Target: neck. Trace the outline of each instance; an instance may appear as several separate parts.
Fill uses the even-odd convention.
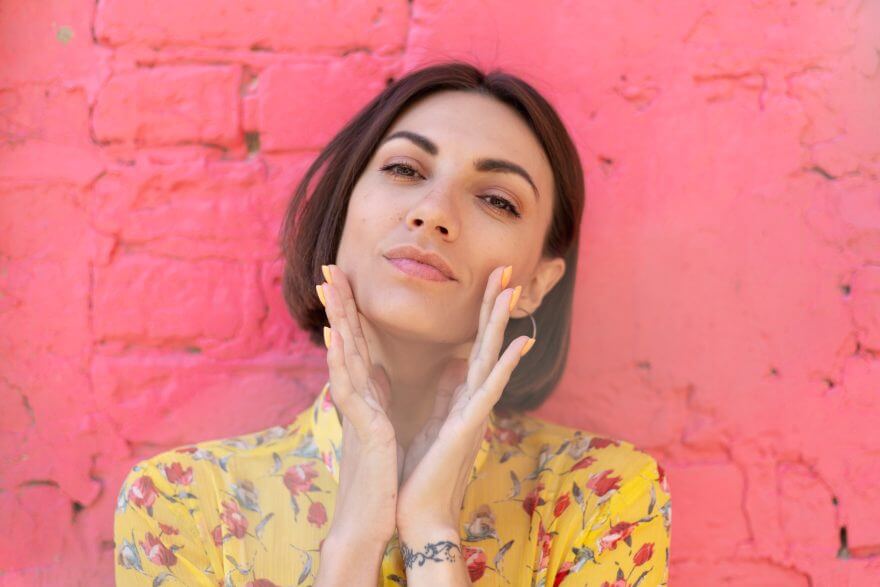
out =
[[[399,442],[406,447],[431,414],[440,376],[451,360],[466,358],[470,352],[473,341],[465,343],[441,343],[412,338],[402,333],[396,333],[377,328],[361,314],[361,325],[370,353],[372,362],[384,368],[390,383],[390,419],[397,433]]]

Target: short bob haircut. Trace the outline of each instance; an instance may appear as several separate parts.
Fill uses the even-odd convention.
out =
[[[328,325],[325,312],[315,292],[315,286],[323,281],[321,265],[334,263],[343,230],[352,189],[387,130],[410,103],[437,91],[452,90],[489,95],[514,108],[533,131],[544,150],[552,167],[555,191],[552,218],[543,243],[543,256],[562,257],[566,263],[566,273],[544,297],[540,306],[533,314],[537,327],[536,342],[533,349],[521,359],[495,408],[500,413],[513,413],[532,410],[540,406],[552,392],[562,375],[568,355],[581,218],[584,207],[584,177],[576,147],[554,108],[528,83],[497,68],[486,74],[473,65],[458,61],[450,61],[411,71],[399,80],[389,80],[386,88],[362,109],[336,134],[311,165],[298,185],[285,213],[280,231],[281,254],[284,260],[282,291],[289,312],[315,345],[323,346],[323,326]],[[531,335],[531,320],[526,316],[509,319],[502,349],[521,334]],[[311,197],[307,196],[309,183],[326,162],[326,171],[319,178]]]

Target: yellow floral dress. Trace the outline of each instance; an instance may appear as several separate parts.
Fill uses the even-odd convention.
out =
[[[327,382],[312,403],[289,424],[237,437],[204,442],[167,451],[137,463],[128,473],[119,492],[114,520],[116,583],[121,586],[212,586],[283,587],[313,584],[320,564],[320,547],[331,525],[338,482],[342,430]],[[495,414],[491,416],[465,497],[460,519],[461,548],[472,582],[484,586],[540,586],[653,587],[667,584],[672,500],[663,468],[651,456],[628,443],[547,422],[527,414]],[[387,545],[376,584],[380,586],[407,585],[396,533]]]

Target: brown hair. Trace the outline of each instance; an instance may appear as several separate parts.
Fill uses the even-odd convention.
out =
[[[311,165],[298,185],[286,211],[280,231],[280,241],[284,263],[282,289],[287,308],[315,345],[323,346],[323,326],[328,325],[324,308],[316,296],[315,285],[324,281],[320,265],[334,262],[344,226],[350,196],[354,186],[384,135],[396,118],[411,102],[437,91],[455,90],[492,96],[515,109],[536,135],[552,166],[555,191],[552,216],[544,241],[542,253],[544,257],[563,257],[566,263],[565,274],[544,297],[540,306],[533,314],[537,325],[537,341],[532,350],[521,359],[495,408],[499,412],[519,412],[536,409],[549,396],[562,375],[568,354],[581,218],[584,206],[584,177],[576,147],[555,110],[530,84],[511,74],[495,69],[487,73],[468,63],[453,61],[413,70],[397,81],[389,80],[389,85],[360,111],[336,134]],[[502,349],[518,336],[531,334],[531,321],[526,316],[509,320]],[[326,162],[326,171],[319,177],[311,197],[307,196],[309,183]]]

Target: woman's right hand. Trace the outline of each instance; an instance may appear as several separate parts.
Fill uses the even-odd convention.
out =
[[[327,355],[331,396],[342,417],[342,443],[339,482],[330,534],[337,543],[358,544],[372,550],[376,547],[383,549],[395,531],[398,484],[403,464],[403,454],[388,416],[390,401],[390,383],[384,369],[372,364],[350,285],[343,271],[337,265],[323,265],[322,269],[326,282],[317,286],[324,292],[326,312],[331,326],[325,329],[325,342],[329,340]]]

